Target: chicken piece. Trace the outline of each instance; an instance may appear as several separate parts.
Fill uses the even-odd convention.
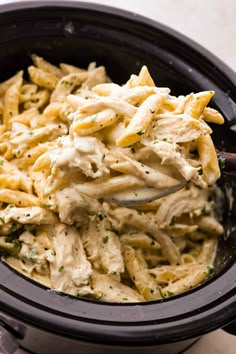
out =
[[[52,240],[53,247],[55,251],[55,256],[50,260],[51,280],[54,289],[73,295],[78,296],[78,295],[82,296],[90,294],[93,292],[90,285],[90,277],[93,273],[91,265],[87,259],[79,233],[76,228],[58,223],[55,227],[55,234]]]

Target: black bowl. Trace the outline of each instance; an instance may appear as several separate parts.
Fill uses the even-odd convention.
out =
[[[4,5],[0,7],[0,80],[4,80],[16,71],[31,64],[30,55],[36,53],[55,63],[63,61],[85,67],[91,60],[106,66],[109,75],[115,82],[124,83],[131,73],[138,73],[142,65],[147,65],[157,85],[171,87],[173,95],[186,94],[193,91],[212,90],[216,92],[212,105],[224,115],[226,122],[224,126],[214,127],[213,138],[217,147],[232,152],[236,151],[234,124],[236,124],[236,74],[223,63],[208,51],[184,36],[152,20],[124,11],[99,5],[67,1],[54,3],[37,1]],[[13,318],[16,325],[23,324],[22,344],[37,353],[45,353],[45,343],[53,342],[54,353],[70,352],[97,353],[111,350],[124,353],[128,352],[153,353],[153,348],[158,348],[158,353],[177,353],[203,334],[227,324],[235,319],[236,311],[236,277],[235,250],[236,244],[234,235],[236,207],[229,211],[226,202],[224,220],[226,230],[230,230],[228,240],[221,240],[216,262],[217,271],[212,278],[200,286],[186,293],[167,300],[141,304],[118,304],[98,303],[53,292],[21,275],[4,264],[0,262],[0,306],[5,326],[13,328],[9,323],[9,318]],[[234,177],[226,176],[220,182],[223,189],[227,185],[231,186],[235,196]]]

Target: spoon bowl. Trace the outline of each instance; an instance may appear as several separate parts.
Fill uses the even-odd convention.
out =
[[[145,186],[144,187],[134,188],[127,190],[117,192],[109,195],[103,199],[105,200],[123,206],[135,206],[145,204],[161,198],[168,195],[176,192],[183,188],[189,182],[186,180],[181,180],[180,183],[172,187],[162,188],[159,189]],[[217,154],[220,167],[223,173],[227,173],[232,175],[236,174],[236,153],[222,152],[217,151]]]

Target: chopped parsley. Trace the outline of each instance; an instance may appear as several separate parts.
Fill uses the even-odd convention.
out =
[[[62,272],[64,269],[64,265],[62,265],[58,268],[58,272]]]
[[[10,235],[6,237],[5,238],[5,242],[8,243],[12,243],[14,239],[15,238],[11,235]]]
[[[28,134],[32,136],[33,135],[33,131],[32,130],[28,130]]]
[[[30,233],[34,236],[36,236],[36,231],[37,233],[36,229],[32,229],[31,231],[30,229]]]
[[[167,141],[168,140],[165,136],[162,140],[163,141]]]
[[[15,223],[13,223],[11,227],[10,232],[15,232],[17,229],[17,224]]]
[[[1,220],[2,224],[5,224],[5,219],[2,217],[0,217],[0,222]]]
[[[162,299],[163,298],[164,300],[165,296],[164,293],[162,291],[161,287],[158,287],[159,292]]]
[[[98,215],[99,220],[102,221],[106,216],[101,212],[99,212]]]
[[[53,206],[50,204],[46,203],[42,205],[47,208],[51,208]]]
[[[97,118],[98,115],[96,113],[94,116],[93,114],[90,118],[90,121],[93,122],[95,122]]]
[[[33,248],[31,249],[30,250],[27,256],[28,259],[33,259],[38,253],[37,249]]]
[[[214,269],[214,267],[212,266],[207,266],[208,274],[211,275],[213,273]]]
[[[65,86],[70,86],[73,84],[71,82],[64,80],[63,80],[61,84]]]
[[[219,159],[219,166],[222,171],[225,167],[225,158],[221,157]]]
[[[176,295],[172,292],[168,290],[167,293],[169,297]]]
[[[207,208],[206,210],[206,206],[204,206],[201,210],[201,215],[207,215],[208,213]]]
[[[0,165],[3,165],[4,164],[4,160],[0,160]]]
[[[18,252],[20,248],[20,244],[18,240],[15,240],[13,243],[12,251],[14,252]]]
[[[104,236],[103,239],[103,243],[106,244],[108,242],[109,238],[108,236]]]
[[[136,134],[140,136],[144,134],[146,132],[143,130],[141,130],[136,133]]]
[[[125,297],[121,299],[125,300],[123,301],[128,301],[128,298]]]
[[[16,206],[13,204],[9,204],[8,207],[10,208],[14,208]]]

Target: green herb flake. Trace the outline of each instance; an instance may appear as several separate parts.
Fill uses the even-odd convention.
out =
[[[208,213],[207,208],[206,210],[206,206],[204,206],[201,210],[201,215],[207,215]]]
[[[104,236],[103,239],[103,243],[106,244],[108,242],[109,238],[108,236]]]
[[[103,293],[102,292],[98,294],[97,299],[98,300],[99,300],[103,297]]]
[[[12,250],[14,253],[18,252],[20,248],[20,244],[18,240],[15,240],[13,244]]]
[[[5,237],[5,242],[8,243],[12,243],[14,239],[15,238],[11,235],[9,235]]]
[[[42,207],[51,208],[52,206],[53,205],[46,203],[42,205],[44,206]]]
[[[62,272],[64,269],[64,265],[62,265],[58,268],[58,272]]]
[[[37,249],[33,248],[31,249],[30,250],[27,256],[28,259],[33,259],[37,254],[38,256],[38,252]]]
[[[163,141],[167,141],[168,140],[165,136],[162,140]]]
[[[14,204],[10,204],[9,203],[8,208],[14,208],[16,206]]]
[[[99,212],[98,215],[99,220],[101,221],[107,216],[105,215],[101,212]]]
[[[95,122],[97,118],[98,115],[96,113],[94,116],[93,114],[90,118],[90,121],[93,122]]]
[[[33,131],[32,130],[28,130],[28,135],[32,136],[33,135]]]
[[[162,291],[161,287],[158,287],[159,292],[162,299],[163,298],[164,300],[165,296],[164,293]]]
[[[5,224],[5,219],[2,217],[0,217],[0,222],[1,220],[2,224]]]
[[[208,274],[211,275],[213,273],[214,269],[214,267],[212,266],[207,266]]]
[[[17,224],[15,223],[13,223],[11,227],[10,232],[15,232],[17,229]]]
[[[136,134],[140,136],[144,134],[146,132],[143,130],[141,130],[136,133]]]
[[[167,293],[169,297],[171,297],[175,295],[174,293],[168,290]]]
[[[222,171],[225,167],[225,163],[226,164],[225,158],[220,157],[219,160],[219,166]]]
[[[3,165],[4,164],[4,160],[0,160],[0,165]]]
[[[159,143],[159,140],[155,140],[157,141],[154,141],[154,145],[155,144]]]
[[[63,80],[61,84],[65,86],[70,86],[73,84],[71,82],[64,80]]]
[[[128,301],[128,298],[124,297],[125,298],[121,298],[123,299],[121,300]]]
[[[30,229],[30,233],[34,236],[36,236],[36,231],[37,233],[36,229],[32,229],[31,231]]]

